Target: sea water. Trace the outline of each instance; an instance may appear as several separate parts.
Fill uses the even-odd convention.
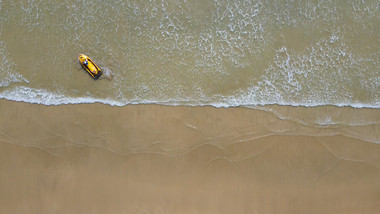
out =
[[[217,107],[256,106],[273,104],[310,107],[327,105],[375,108],[380,108],[380,2],[375,0],[352,0],[348,1],[328,0],[271,0],[114,0],[110,1],[88,0],[28,0],[8,1],[0,0],[0,99],[52,105],[100,102],[117,106],[152,103],[156,104],[197,106],[210,105]],[[103,78],[95,81],[82,68],[77,59],[80,53],[88,55],[103,71]]]

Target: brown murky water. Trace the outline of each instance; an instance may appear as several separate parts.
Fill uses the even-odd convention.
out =
[[[219,107],[262,105],[269,104],[312,106],[325,105],[364,107],[379,107],[379,101],[379,19],[379,1],[374,1],[277,1],[179,1],[175,0],[155,1],[115,1],[110,2],[88,1],[0,1],[0,64],[0,98],[50,105],[54,104],[98,102],[116,105],[155,103],[171,105],[211,105]],[[89,55],[103,70],[106,77],[113,77],[112,81],[105,80],[94,82],[76,61],[80,52]]]

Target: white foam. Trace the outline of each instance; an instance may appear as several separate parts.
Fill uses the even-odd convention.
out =
[[[24,82],[28,83],[29,81],[26,79],[20,74],[15,71],[16,70],[16,66],[10,58],[8,53],[6,50],[6,46],[5,42],[1,41],[0,42],[0,88],[4,87],[8,87],[11,83],[17,83]]]
[[[113,106],[122,106],[140,104],[156,104],[174,106],[212,106],[218,108],[222,108],[237,107],[241,106],[246,107],[250,107],[270,105],[296,106],[311,107],[324,106],[328,105],[340,107],[367,108],[380,108],[380,102],[372,103],[322,103],[318,102],[302,103],[285,102],[280,100],[259,101],[255,100],[255,95],[251,94],[247,96],[242,95],[237,97],[231,96],[226,97],[222,96],[215,96],[212,100],[178,99],[152,100],[141,98],[142,99],[124,100],[119,100],[98,98],[89,96],[77,97],[70,97],[62,94],[51,92],[45,89],[35,89],[23,86],[17,86],[0,92],[0,99],[4,99],[12,101],[23,102],[46,105],[62,105],[71,104],[94,103],[101,103]]]
[[[102,103],[114,106],[123,106],[124,103],[109,99],[102,99],[90,97],[69,97],[43,89],[35,89],[23,86],[20,86],[0,92],[0,99],[4,99],[12,101],[25,102],[46,105],[58,105],[69,104],[92,103]]]

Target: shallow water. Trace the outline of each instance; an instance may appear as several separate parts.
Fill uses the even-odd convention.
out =
[[[0,1],[0,190],[0,200],[7,206],[0,206],[0,213],[250,213],[376,213],[379,209],[380,130],[379,5],[378,1],[267,1],[170,0],[156,1],[36,0]],[[94,81],[82,68],[76,59],[80,53],[88,54],[104,71],[103,79]],[[162,105],[128,105],[145,103],[166,104]]]
[[[379,1],[315,1],[311,0],[293,1],[226,1],[210,0],[180,1],[176,0],[150,1],[115,1],[110,2],[73,0],[59,1],[25,0],[21,1],[0,1],[0,98],[51,105],[100,102],[115,105],[150,103],[199,106],[210,105],[219,107],[246,106],[273,104],[300,106],[328,105],[378,108],[380,104],[379,29]],[[105,78],[94,82],[76,61],[80,53],[86,53],[103,69]]]

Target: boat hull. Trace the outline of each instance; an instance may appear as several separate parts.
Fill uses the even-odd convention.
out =
[[[98,79],[102,74],[102,72],[100,68],[87,56],[83,54],[80,54],[78,58],[79,61],[82,66],[89,74],[93,79]]]

